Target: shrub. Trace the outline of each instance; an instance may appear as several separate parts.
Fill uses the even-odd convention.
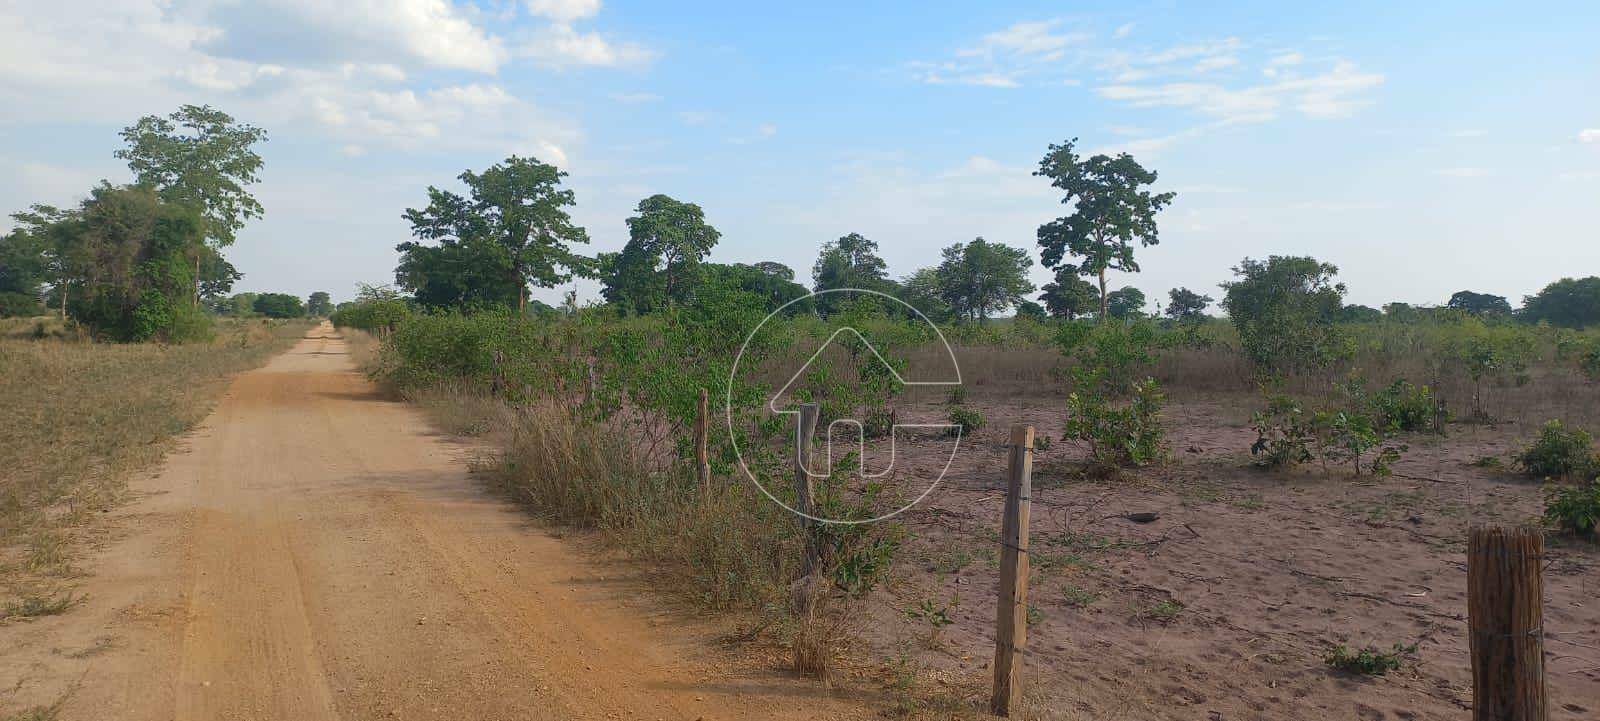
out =
[[[1364,675],[1381,676],[1402,667],[1405,659],[1416,652],[1416,644],[1406,646],[1396,643],[1391,651],[1382,651],[1371,645],[1353,652],[1344,645],[1338,645],[1329,650],[1323,659],[1330,667],[1346,672]]]
[[[1313,460],[1312,444],[1316,438],[1308,415],[1300,403],[1289,395],[1280,393],[1269,396],[1266,409],[1252,414],[1252,425],[1259,437],[1250,448],[1255,464],[1262,467],[1289,467]]]
[[[0,291],[0,318],[19,317],[28,317],[39,315],[43,309],[38,297],[34,294],[8,291]]]
[[[1237,280],[1222,284],[1226,292],[1222,304],[1238,331],[1243,350],[1260,369],[1279,372],[1321,368],[1353,354],[1353,346],[1346,332],[1336,324],[1343,310],[1344,284],[1335,282],[1337,267],[1308,257],[1271,256],[1265,262],[1246,258],[1234,270]]]
[[[1132,398],[1128,403],[1114,405],[1092,387],[1082,387],[1069,395],[1065,438],[1085,444],[1094,463],[1102,468],[1135,467],[1146,465],[1165,457],[1164,429],[1158,417],[1164,397],[1156,380],[1147,379],[1134,384]]]
[[[1447,415],[1443,404],[1426,385],[1416,386],[1403,379],[1397,379],[1387,387],[1370,397],[1370,405],[1379,427],[1387,433],[1402,431],[1426,431],[1442,432]]]
[[[1535,477],[1558,478],[1590,475],[1596,468],[1597,462],[1592,450],[1593,440],[1589,433],[1581,429],[1565,427],[1559,420],[1550,420],[1542,427],[1539,437],[1529,446],[1516,456],[1517,464],[1528,474]]]
[[[1595,536],[1597,522],[1600,522],[1600,479],[1590,483],[1574,486],[1551,485],[1546,491],[1544,519],[1564,532],[1582,537],[1591,538]]]
[[[983,427],[985,420],[981,412],[962,406],[957,405],[949,407],[948,416],[948,422],[952,425],[960,428],[951,428],[946,432],[950,435],[966,435]]]
[[[1582,351],[1577,360],[1579,370],[1591,381],[1600,382],[1600,339],[1590,343],[1586,350]]]

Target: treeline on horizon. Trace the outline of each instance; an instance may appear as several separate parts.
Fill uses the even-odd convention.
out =
[[[513,156],[482,171],[459,175],[465,194],[428,187],[426,206],[404,211],[415,239],[399,244],[394,289],[366,285],[344,311],[377,301],[416,310],[549,312],[556,309],[530,298],[531,288],[553,288],[579,277],[598,280],[604,306],[621,315],[648,315],[738,292],[742,302],[825,316],[838,310],[836,289],[861,289],[899,300],[937,323],[981,322],[1009,311],[1026,318],[1199,320],[1215,303],[1239,325],[1240,309],[1266,286],[1281,295],[1315,299],[1296,312],[1313,312],[1330,321],[1418,320],[1462,315],[1573,327],[1600,324],[1600,277],[1561,278],[1513,309],[1506,297],[1463,290],[1438,307],[1391,303],[1381,309],[1346,304],[1335,266],[1297,255],[1241,260],[1220,299],[1178,287],[1149,315],[1145,293],[1132,286],[1108,288],[1108,271],[1139,272],[1136,249],[1159,243],[1157,217],[1175,195],[1150,191],[1158,176],[1127,154],[1080,156],[1073,140],[1049,147],[1034,175],[1049,181],[1072,212],[1037,228],[1038,257],[1055,278],[1037,289],[1027,276],[1035,260],[1031,251],[980,238],[943,247],[939,262],[894,279],[873,240],[854,232],[823,244],[811,269],[812,285],[797,283],[795,270],[777,262],[717,263],[708,258],[722,236],[698,205],[658,193],[640,201],[626,222],[629,240],[620,251],[585,255],[574,250],[590,240],[567,212],[577,199],[562,183],[566,172],[536,159]],[[253,148],[267,133],[210,107],[186,105],[168,117],[146,116],[119,133],[127,145],[114,155],[127,161],[135,182],[120,186],[103,180],[76,208],[36,205],[13,215],[17,227],[0,238],[0,316],[31,316],[53,309],[103,339],[180,341],[208,337],[211,315],[290,317],[327,315],[335,311],[325,291],[302,299],[282,293],[228,295],[241,274],[223,255],[245,223],[265,212],[249,191],[263,163]],[[900,304],[884,301],[885,313],[909,315]]]

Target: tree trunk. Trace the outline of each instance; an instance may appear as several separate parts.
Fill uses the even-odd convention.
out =
[[[1102,266],[1099,271],[1098,277],[1099,281],[1100,299],[1100,315],[1099,322],[1104,323],[1108,317],[1108,304],[1106,280],[1106,269]]]
[[[200,297],[201,284],[200,267],[201,259],[198,251],[195,258],[194,294],[192,300],[192,306],[197,308]]]

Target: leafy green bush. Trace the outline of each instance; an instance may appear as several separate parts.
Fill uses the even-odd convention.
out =
[[[1250,448],[1255,464],[1262,467],[1291,467],[1314,459],[1312,447],[1316,437],[1308,414],[1298,400],[1288,395],[1279,393],[1269,396],[1266,409],[1253,413],[1252,426],[1259,436]]]
[[[1590,483],[1574,486],[1551,485],[1546,489],[1545,520],[1565,532],[1584,537],[1593,537],[1596,533],[1596,526],[1600,521],[1600,479]]]
[[[1518,464],[1530,476],[1549,478],[1584,477],[1596,471],[1597,463],[1593,450],[1593,440],[1590,434],[1582,429],[1565,427],[1559,420],[1550,420],[1543,426],[1537,439],[1515,457]]]
[[[949,407],[948,413],[948,421],[952,426],[956,426],[960,428],[951,428],[946,432],[950,435],[959,435],[966,436],[983,427],[985,420],[984,416],[978,411],[962,406],[957,405]]]
[[[8,291],[0,292],[0,318],[19,317],[27,317],[39,315],[43,309],[39,299],[35,294]]]
[[[1370,405],[1379,427],[1389,433],[1401,431],[1425,431],[1442,432],[1447,415],[1442,401],[1437,398],[1427,385],[1416,386],[1403,379],[1396,379],[1387,387],[1370,397]]]
[[[1155,379],[1145,379],[1134,384],[1131,401],[1121,404],[1113,404],[1089,386],[1069,394],[1065,437],[1085,444],[1094,463],[1103,468],[1132,467],[1144,466],[1165,457],[1164,428],[1159,418],[1164,397]]]
[[[1324,658],[1326,664],[1333,668],[1354,674],[1381,676],[1401,668],[1406,658],[1414,654],[1417,648],[1416,643],[1408,646],[1396,643],[1391,651],[1382,651],[1371,645],[1354,652],[1342,644],[1331,648]]]

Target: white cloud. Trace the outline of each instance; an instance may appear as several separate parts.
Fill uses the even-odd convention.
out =
[[[1304,58],[1302,54],[1298,52],[1288,52],[1276,56],[1270,59],[1268,63],[1268,67],[1275,67],[1296,66],[1304,63]]]
[[[1361,72],[1353,63],[1338,61],[1331,69],[1314,75],[1294,76],[1263,84],[1228,87],[1220,83],[1180,82],[1147,85],[1115,84],[1100,87],[1096,91],[1104,98],[1127,103],[1135,107],[1168,107],[1187,108],[1229,123],[1267,121],[1278,117],[1284,105],[1288,105],[1306,116],[1324,118],[1345,116],[1370,103],[1361,93],[1382,84],[1384,77],[1380,74]]]
[[[1577,136],[1578,141],[1584,143],[1600,143],[1600,128],[1591,128],[1581,130]]]
[[[955,50],[953,59],[936,62],[919,61],[907,64],[917,79],[927,84],[955,84],[999,88],[1021,87],[1025,76],[1048,70],[1064,61],[1069,48],[1088,42],[1088,34],[1058,31],[1060,20],[1017,22],[1003,29],[983,35],[975,45]]]
[[[758,126],[757,133],[764,138],[771,137],[777,134],[778,130],[777,125],[769,123],[765,123]]]
[[[1135,23],[1127,23],[1117,27],[1113,32],[1112,37],[1116,39],[1121,39],[1127,37],[1132,32],[1135,27]]]
[[[984,35],[977,46],[956,51],[958,56],[982,56],[989,57],[999,54],[1010,54],[1022,56],[1042,56],[1046,58],[1059,58],[1061,50],[1076,39],[1083,39],[1082,35],[1059,34],[1052,31],[1060,22],[1059,21],[1019,22],[1005,29]]]
[[[548,18],[560,22],[569,22],[594,16],[598,13],[601,7],[601,0],[527,0],[526,5],[530,13]]]
[[[519,54],[549,67],[563,67],[571,65],[602,66],[629,66],[648,64],[654,57],[654,53],[636,43],[614,42],[595,32],[582,32],[565,23],[554,23],[536,32],[519,48]]]

